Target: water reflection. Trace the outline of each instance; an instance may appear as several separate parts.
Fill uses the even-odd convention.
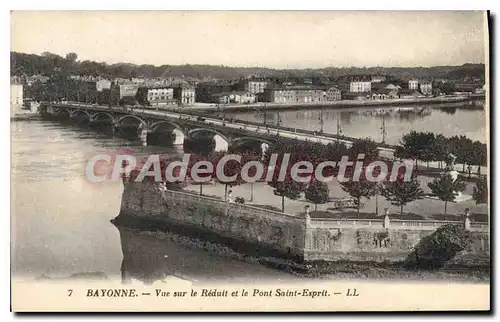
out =
[[[120,226],[116,226],[119,232],[123,258],[121,269],[122,282],[127,283],[133,279],[138,280],[146,284],[150,284],[164,279],[168,276],[174,276],[193,281],[222,280],[240,281],[285,280],[298,278],[290,274],[241,260],[220,256],[204,250],[180,245],[186,238],[174,235],[167,238],[152,233],[148,234]],[[176,242],[169,238],[175,238]]]
[[[452,115],[453,115],[457,112],[457,108],[455,107],[449,107],[445,108],[441,108],[439,109],[445,113]]]
[[[382,141],[381,126],[384,121],[387,134],[386,142],[390,144],[397,144],[402,136],[412,130],[419,131],[428,131],[447,136],[462,134],[467,136],[474,140],[486,142],[486,123],[484,105],[480,102],[471,102],[464,104],[453,104],[430,106],[412,106],[373,108],[362,108],[318,109],[287,111],[265,111],[236,113],[228,113],[228,117],[233,117],[244,120],[275,125],[279,123],[283,126],[320,131],[323,119],[323,131],[327,133],[337,133],[339,126],[344,135],[355,137],[369,137],[376,141]]]

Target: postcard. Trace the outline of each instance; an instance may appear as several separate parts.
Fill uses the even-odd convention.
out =
[[[11,307],[14,312],[314,312],[489,311],[490,307],[489,34],[489,12],[471,11],[12,11],[11,16],[11,120]]]

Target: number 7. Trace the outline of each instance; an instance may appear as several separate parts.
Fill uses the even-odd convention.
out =
[[[68,297],[72,297],[71,296],[73,292],[73,290],[72,289],[68,289]]]

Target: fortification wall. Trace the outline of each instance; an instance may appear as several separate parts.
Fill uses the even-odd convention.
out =
[[[209,231],[224,237],[243,242],[276,250],[283,254],[288,254],[302,257],[305,246],[305,219],[297,216],[293,216],[247,205],[226,202],[218,199],[200,196],[189,193],[176,191],[162,191],[153,183],[145,182],[141,183],[125,183],[125,187],[121,207],[122,214],[148,219],[158,219],[197,228],[204,232]]]
[[[143,227],[146,221],[146,228],[154,230],[156,226],[162,226],[160,222],[167,222],[180,233],[226,245],[236,246],[240,252],[253,253],[257,250],[260,256],[290,256],[300,260],[311,261],[315,260],[338,261],[336,260],[391,262],[404,260],[421,239],[432,233],[440,226],[448,222],[414,221],[394,220],[389,223],[382,220],[320,220],[291,215],[242,204],[231,203],[211,197],[199,196],[191,193],[176,191],[163,191],[158,184],[150,182],[125,182],[120,217],[133,226],[139,224],[133,220],[138,219]],[[471,262],[478,258],[489,258],[489,237],[487,224],[474,223],[471,227],[473,239],[469,247],[459,255]],[[457,221],[448,223],[463,224]]]

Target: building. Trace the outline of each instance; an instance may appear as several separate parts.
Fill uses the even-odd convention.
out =
[[[371,78],[371,82],[374,83],[378,83],[382,82],[386,80],[386,76],[380,75],[372,75]]]
[[[204,83],[199,83],[196,88],[196,93],[195,98],[197,102],[213,102],[214,94],[219,94],[232,92],[234,88],[234,84],[231,82],[206,82]]]
[[[245,104],[250,104],[255,103],[256,99],[256,95],[257,94],[246,91],[235,91],[230,93],[229,99],[230,103]]]
[[[97,83],[94,81],[80,81],[77,83],[78,87],[76,95],[76,99],[78,102],[89,103],[97,103]],[[70,97],[66,97],[67,100]]]
[[[263,80],[246,80],[244,84],[244,91],[249,92],[255,94],[264,93],[265,88],[268,86],[268,82]]]
[[[412,79],[408,81],[408,89],[414,90],[418,90],[419,88],[419,81],[416,79]]]
[[[377,100],[394,99],[399,98],[398,91],[394,89],[380,89],[370,94],[370,99]]]
[[[399,91],[402,87],[398,85],[391,84],[387,84],[384,88],[386,89]]]
[[[101,80],[96,81],[96,89],[98,92],[102,92],[104,89],[108,89],[108,91],[111,87],[111,81],[105,79],[101,79]]]
[[[24,85],[20,84],[11,83],[10,88],[10,101],[11,109],[16,110],[20,109],[23,105],[23,86]]]
[[[174,99],[174,89],[171,87],[163,86],[161,87],[139,87],[136,95],[138,103],[143,105],[152,106],[156,106],[173,105],[177,104],[177,100]]]
[[[48,76],[38,75],[34,75],[32,76],[26,77],[25,80],[26,85],[31,86],[35,83],[42,83],[42,84],[46,83],[49,79],[49,77]]]
[[[342,95],[342,99],[345,100],[366,100],[369,96],[369,94],[361,92],[343,92]]]
[[[229,92],[214,94],[213,93],[211,101],[218,104],[231,104],[229,103],[238,104],[250,104],[255,103],[256,95],[252,93],[245,91],[235,91]]]
[[[425,95],[432,95],[432,83],[427,81],[422,81],[424,82],[420,82],[419,87],[420,92]]]
[[[329,101],[336,101],[341,100],[342,96],[341,94],[341,90],[337,87],[330,87],[326,92],[326,100]]]
[[[115,84],[111,86],[110,93],[110,103],[113,105],[118,105],[128,103],[133,105],[136,101],[136,97],[139,87],[137,84],[132,84]]]
[[[307,86],[290,86],[286,87],[280,87],[266,88],[263,95],[265,102],[286,103],[311,103],[322,102],[326,100],[326,98],[324,95],[324,89],[319,87]]]
[[[264,101],[268,102],[281,103],[290,103],[295,102],[295,91],[286,87],[275,87],[271,88],[266,88],[264,94]]]
[[[217,94],[213,94],[210,99],[211,102],[218,104],[229,104],[230,98],[230,94],[228,93],[219,93]]]
[[[477,87],[477,85],[476,84],[468,83],[463,83],[455,82],[453,88],[454,86],[454,90],[458,92],[462,92],[473,93]]]
[[[183,84],[179,84],[173,88],[173,98],[177,101],[179,105],[187,105],[195,103],[196,94],[195,87],[191,85],[186,83],[181,83]]]
[[[416,90],[410,89],[403,89],[399,91],[399,98],[406,99],[421,98],[426,96]]]
[[[269,84],[269,82],[265,80],[261,79],[252,79],[248,80],[243,80],[238,83],[233,89],[236,90],[248,92],[255,94],[256,98],[256,102],[259,101],[263,101],[264,99],[264,92],[267,87]]]
[[[351,81],[349,87],[349,91],[352,92],[370,92],[371,90],[371,81],[361,81],[357,80],[355,81]]]

